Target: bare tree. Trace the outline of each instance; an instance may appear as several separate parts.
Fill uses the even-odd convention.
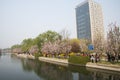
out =
[[[69,39],[70,35],[70,32],[68,30],[64,29],[60,32],[61,38],[63,40]]]

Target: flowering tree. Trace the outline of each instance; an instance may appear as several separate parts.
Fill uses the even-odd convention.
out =
[[[93,43],[94,45],[94,51],[98,54],[102,54],[104,51],[104,45],[103,47],[104,43],[104,40],[101,35],[102,34],[98,34],[95,39]]]
[[[63,41],[60,43],[60,47],[61,53],[63,53],[67,56],[70,51],[71,51],[72,47],[69,42],[70,41]]]
[[[51,53],[50,52],[51,43],[49,42],[45,42],[47,43],[43,43],[45,44],[43,45],[41,51],[43,52],[41,53],[47,54]]]
[[[107,35],[107,48],[111,55],[115,55],[115,57],[119,57],[117,56],[120,55],[120,30],[119,26],[116,26],[116,24],[111,24],[109,25],[110,29]]]
[[[51,51],[52,49],[51,53],[55,55],[55,54],[59,54],[60,52],[60,40],[55,41],[54,43],[52,43],[51,49],[52,47]]]
[[[33,45],[35,46],[31,46],[30,50],[29,48],[29,53],[31,54],[38,53],[39,50],[37,45]]]
[[[88,51],[88,44],[90,44],[90,41],[84,39],[80,39],[80,48],[81,52],[83,52],[87,53]]]
[[[51,43],[53,42],[47,42],[43,45],[41,50],[42,52],[43,53],[49,55],[55,55],[60,53],[60,46],[59,45],[60,41],[54,41],[56,42]]]
[[[53,56],[60,54],[60,53],[64,53],[66,56],[71,50],[71,46],[68,42],[64,41],[56,40],[58,41],[52,42],[47,42],[43,45],[42,50],[41,48],[42,53],[49,55],[55,55]]]

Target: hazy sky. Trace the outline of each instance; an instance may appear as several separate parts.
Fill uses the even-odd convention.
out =
[[[75,13],[75,9],[76,5],[86,0],[0,0],[0,48],[5,48],[10,47],[15,44],[20,44],[24,38],[33,38],[44,32],[48,30],[51,30],[59,32],[64,29],[67,29],[71,34],[71,38],[76,38],[76,24]],[[101,4],[103,10],[104,22],[105,29],[108,24],[112,22],[117,22],[118,25],[120,25],[120,0],[93,0]]]

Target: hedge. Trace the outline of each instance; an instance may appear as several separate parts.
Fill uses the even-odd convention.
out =
[[[73,64],[77,64],[84,65],[91,60],[89,58],[88,56],[77,56],[73,55],[69,57],[68,62]]]

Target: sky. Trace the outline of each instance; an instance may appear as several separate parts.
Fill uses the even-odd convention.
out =
[[[0,48],[9,48],[13,45],[15,44],[19,44],[25,39],[30,38],[34,38],[38,36],[40,34],[49,30],[55,31],[59,33],[60,32],[64,29],[66,29],[70,34],[70,38],[76,38],[76,23],[75,12],[75,8],[77,5],[86,0],[0,0]],[[115,23],[120,26],[120,0],[94,0],[94,1],[99,3],[102,7],[103,13],[104,21],[105,33],[107,30],[107,25],[111,23],[111,22]]]

